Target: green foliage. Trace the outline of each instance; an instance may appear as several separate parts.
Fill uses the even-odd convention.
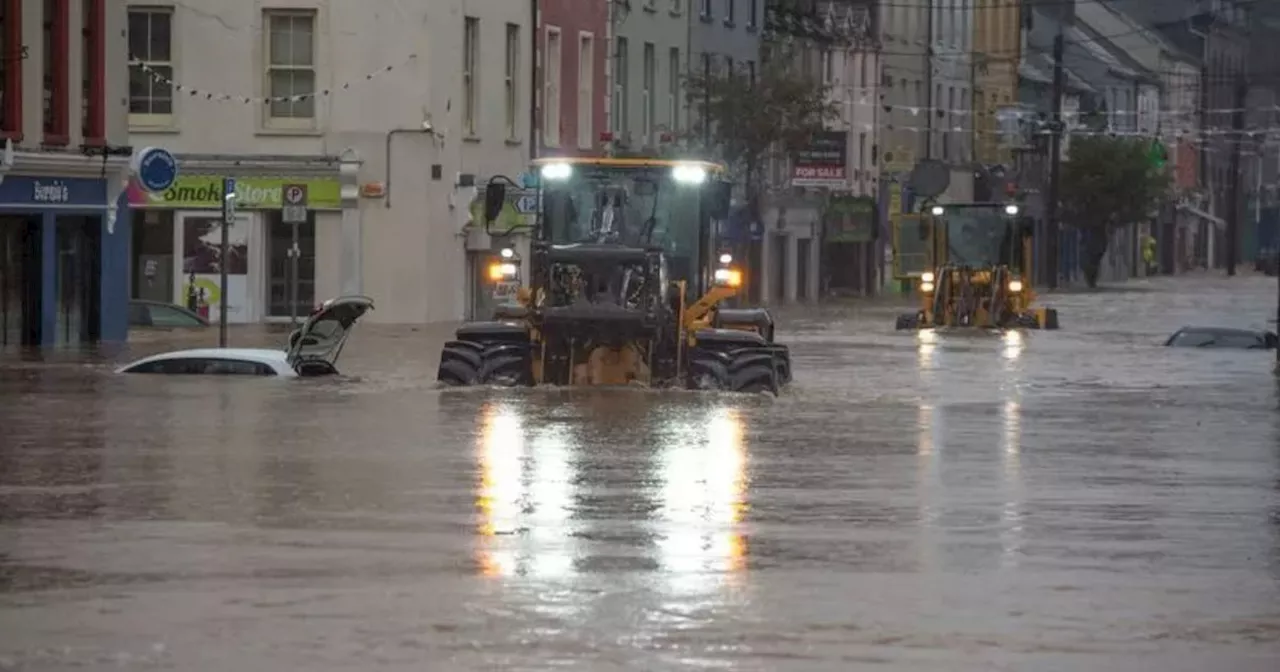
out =
[[[1150,158],[1151,143],[1149,139],[1100,136],[1071,138],[1070,159],[1063,164],[1061,176],[1061,213],[1064,222],[1078,229],[1112,231],[1116,227],[1139,222],[1148,218],[1169,190],[1170,176],[1168,171],[1155,168]]]
[[[722,66],[709,74],[698,73],[685,78],[684,87],[695,121],[687,139],[694,144],[706,144],[749,185],[758,185],[767,161],[774,151],[786,153],[808,145],[814,133],[823,129],[825,124],[839,117],[838,107],[829,98],[828,88],[815,78],[801,76],[793,66],[790,49],[776,47],[758,69],[753,80],[749,71],[741,66],[729,69]]]
[[[1086,280],[1091,287],[1096,285],[1102,258],[1105,254],[1110,235],[1116,228],[1149,219],[1169,190],[1172,179],[1167,169],[1157,167],[1151,158],[1151,143],[1150,139],[1100,136],[1071,138],[1070,157],[1061,167],[1060,213],[1063,222],[1085,233],[1085,247],[1082,265]]]

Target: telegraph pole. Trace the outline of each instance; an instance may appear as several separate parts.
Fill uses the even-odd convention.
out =
[[[926,127],[926,146],[925,159],[933,159],[933,139],[934,119],[935,115],[933,93],[934,88],[933,75],[934,36],[935,28],[933,18],[935,0],[928,0],[926,8],[927,15],[926,30],[926,46],[924,57]]]
[[[1230,181],[1226,231],[1227,245],[1226,265],[1228,277],[1235,277],[1237,269],[1239,246],[1239,222],[1241,214],[1240,202],[1241,162],[1242,146],[1244,142],[1245,107],[1247,96],[1247,85],[1243,72],[1236,75],[1233,117],[1233,132],[1231,136],[1233,144],[1230,162]]]
[[[1047,232],[1046,261],[1048,288],[1057,290],[1059,283],[1059,237],[1060,226],[1059,217],[1061,142],[1064,126],[1062,115],[1062,102],[1065,83],[1065,73],[1063,65],[1065,47],[1063,22],[1060,18],[1053,46],[1053,56],[1054,66],[1052,90],[1052,116],[1050,142],[1050,171],[1046,209]]]

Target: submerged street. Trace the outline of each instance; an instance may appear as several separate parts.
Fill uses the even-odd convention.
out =
[[[1003,335],[894,332],[895,305],[868,303],[780,311],[780,338],[791,346],[796,381],[779,397],[640,390],[438,390],[435,360],[449,328],[358,327],[338,365],[347,376],[337,380],[112,375],[112,364],[149,352],[216,343],[216,328],[194,336],[150,332],[111,358],[62,354],[40,363],[10,353],[0,359],[0,669],[349,670],[854,670],[1127,670],[1273,672],[1280,668],[1280,393],[1271,352],[1162,348],[1163,338],[1185,324],[1276,328],[1274,277],[1163,279],[1045,299],[1061,312],[1062,331]],[[286,334],[233,330],[234,345],[281,344]]]

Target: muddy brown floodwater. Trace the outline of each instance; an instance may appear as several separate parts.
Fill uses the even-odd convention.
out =
[[[782,398],[631,390],[439,391],[431,380],[444,330],[360,327],[342,359],[346,379],[302,381],[114,375],[102,359],[68,353],[35,362],[11,353],[0,359],[0,670],[591,670],[1124,670],[1274,672],[1280,669],[1280,402],[1271,353],[1162,349],[1161,338],[1185,323],[1265,326],[1275,313],[1274,281],[1244,278],[1138,282],[1122,291],[1056,296],[1064,330],[1002,337],[894,333],[891,307],[875,304],[784,311],[797,379]],[[216,339],[216,329],[199,337],[148,333],[115,358]],[[274,342],[281,334],[234,331],[237,345]]]

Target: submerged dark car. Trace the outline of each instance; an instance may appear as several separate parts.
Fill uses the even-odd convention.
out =
[[[1169,347],[1176,347],[1271,350],[1277,348],[1277,334],[1270,332],[1257,330],[1211,327],[1184,327],[1173,334],[1164,344]]]

